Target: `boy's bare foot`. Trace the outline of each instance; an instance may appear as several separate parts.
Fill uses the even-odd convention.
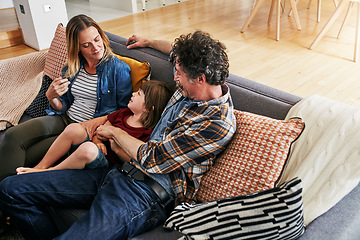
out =
[[[22,174],[26,173],[35,172],[47,171],[49,169],[40,169],[34,168],[22,167],[18,167],[16,170],[17,174]]]

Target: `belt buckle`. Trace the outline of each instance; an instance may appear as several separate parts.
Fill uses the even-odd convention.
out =
[[[127,174],[125,175],[130,175],[131,170],[135,167],[134,166],[127,162],[123,164],[120,168],[120,170],[121,172]]]
[[[120,169],[121,172],[125,174],[129,177],[139,181],[144,181],[145,179],[145,174],[143,173],[133,165],[127,162],[128,163],[124,163]]]

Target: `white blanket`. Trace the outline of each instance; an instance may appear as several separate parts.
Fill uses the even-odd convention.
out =
[[[289,112],[286,118],[297,117],[301,117],[305,123],[305,128],[301,136],[293,145],[290,157],[283,174],[280,182],[284,182],[297,176],[303,180],[303,193],[304,215],[305,224],[307,225],[316,218],[327,211],[332,207],[353,189],[360,182],[360,109],[338,102],[317,95],[313,95],[304,99],[294,106]]]

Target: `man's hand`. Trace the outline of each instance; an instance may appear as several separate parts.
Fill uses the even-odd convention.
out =
[[[161,40],[157,40],[149,39],[136,35],[131,35],[133,36],[129,37],[126,44],[128,49],[137,48],[149,47],[160,51],[168,55],[169,55],[172,48],[172,46],[170,42],[169,41]]]
[[[111,139],[129,156],[133,159],[137,160],[137,152],[139,148],[144,142],[130,135],[125,131],[120,128],[108,125],[103,125],[98,127],[96,133],[98,137],[101,137],[108,138],[111,144]]]
[[[97,128],[96,133],[99,139],[102,140],[104,138],[108,139],[112,138],[114,133],[113,132],[115,128],[115,127],[108,125],[102,125]],[[124,130],[118,129],[122,131]]]
[[[144,47],[150,47],[149,40],[146,38],[135,35],[133,35],[128,39],[126,44],[128,49],[136,48],[139,47],[143,48]]]
[[[101,125],[105,123],[107,119],[107,116],[104,116],[96,118],[86,121],[80,123],[86,130],[89,134],[90,139],[91,141],[93,137],[97,128]]]

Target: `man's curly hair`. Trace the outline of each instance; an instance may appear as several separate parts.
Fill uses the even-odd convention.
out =
[[[214,39],[207,33],[206,33],[199,30],[187,35],[182,35],[175,39],[173,50],[173,52],[175,59],[181,67],[184,72],[192,79],[194,79],[204,74],[208,83],[212,85],[222,85],[229,76],[229,63],[225,45],[219,41]]]

